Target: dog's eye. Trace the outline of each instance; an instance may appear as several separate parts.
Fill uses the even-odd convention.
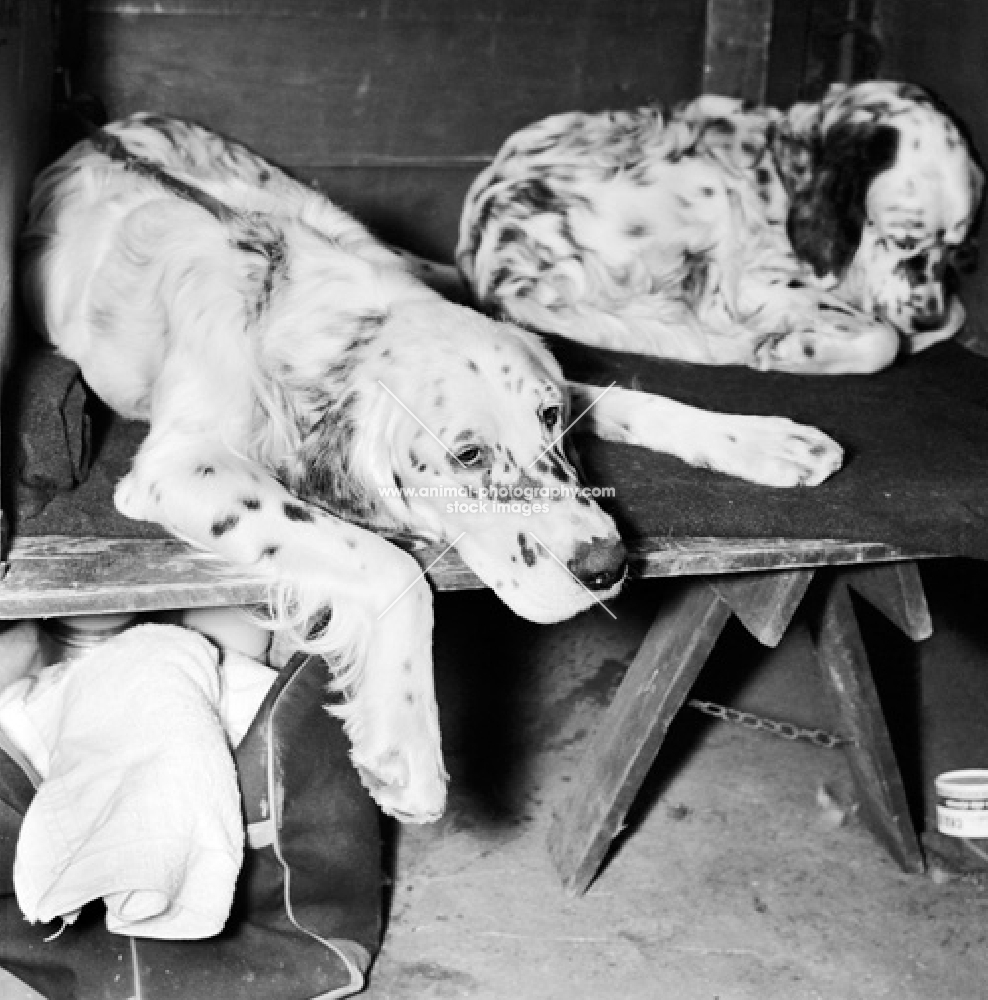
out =
[[[479,468],[484,464],[485,456],[485,450],[479,445],[472,444],[465,446],[455,453],[454,457],[459,465],[466,468]]]
[[[559,405],[545,407],[542,411],[542,421],[547,430],[553,431],[560,421],[561,413]]]

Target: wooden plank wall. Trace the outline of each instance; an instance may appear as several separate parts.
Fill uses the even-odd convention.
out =
[[[52,65],[51,9],[48,0],[0,0],[0,377],[5,370],[10,357],[14,316],[14,246],[29,185],[47,151]]]
[[[774,5],[773,0],[708,0],[702,78],[703,93],[740,97],[758,104],[765,102],[768,72],[768,64]]]
[[[16,307],[15,271],[15,245],[30,184],[48,151],[52,71],[52,41],[51,6],[48,0],[0,0],[0,384],[4,380],[14,351]],[[0,558],[6,549],[8,525],[0,511]]]
[[[441,259],[451,259],[460,204],[468,183],[511,131],[539,117],[576,108],[588,110],[685,99],[699,92],[704,38],[705,0],[335,0],[77,0],[71,59],[75,86],[101,95],[112,117],[145,108],[189,116],[237,137],[305,178],[318,181],[330,195],[360,216],[385,237]]]

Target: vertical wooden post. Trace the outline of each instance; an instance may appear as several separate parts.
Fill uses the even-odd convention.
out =
[[[730,616],[730,610],[703,578],[688,580],[674,601],[659,612],[598,728],[572,782],[571,793],[554,814],[548,837],[548,852],[568,892],[579,895],[589,886],[660,748],[669,727]]]
[[[0,4],[0,382],[4,379],[14,351],[15,243],[31,182],[47,151],[48,144],[53,64],[53,47],[50,0],[9,0]],[[6,571],[8,521],[0,510],[0,578]]]
[[[842,570],[841,575],[852,589],[862,596],[914,641],[921,641],[932,636],[933,627],[917,564],[913,561]]]
[[[771,37],[774,0],[707,0],[706,13],[706,30],[702,84],[702,92],[742,98],[760,104],[765,102],[768,74],[769,49]]]
[[[676,599],[660,610],[596,732],[573,780],[571,793],[554,814],[548,837],[548,851],[566,889],[573,895],[584,892],[598,870],[664,740],[669,727],[733,611],[761,642],[776,644],[785,631],[813,575],[813,570],[800,570],[746,573],[728,576],[686,578]]]
[[[855,741],[845,749],[860,800],[863,820],[906,872],[924,871],[924,859],[912,824],[902,781],[878,697],[845,578],[837,572],[826,597],[817,637],[817,655],[825,685],[831,695],[840,731]],[[890,579],[894,582],[895,567],[878,569],[893,575]]]

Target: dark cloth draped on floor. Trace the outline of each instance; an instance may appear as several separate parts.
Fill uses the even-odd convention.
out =
[[[841,443],[846,453],[845,467],[823,485],[809,489],[778,490],[753,485],[636,448],[607,444],[581,436],[577,440],[586,477],[592,484],[614,487],[616,496],[605,502],[619,520],[628,540],[669,537],[800,538],[879,542],[935,553],[988,558],[988,361],[954,344],[940,345],[916,357],[901,359],[893,368],[872,376],[802,376],[759,373],[741,368],[700,367],[596,350],[548,337],[547,341],[571,378],[602,385],[611,383],[661,394],[705,408],[732,412],[784,416],[820,427]],[[165,535],[157,526],[131,522],[114,513],[111,490],[146,432],[146,426],[115,419],[104,427],[95,420],[95,461],[85,482],[57,494],[40,514],[26,503],[37,499],[14,484],[15,533],[24,535],[57,534],[132,537]],[[51,401],[54,409],[65,394],[60,387]]]

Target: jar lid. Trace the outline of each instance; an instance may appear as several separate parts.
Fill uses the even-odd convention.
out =
[[[935,789],[938,795],[948,798],[957,799],[988,799],[988,769],[963,769],[941,773],[935,780]]]

